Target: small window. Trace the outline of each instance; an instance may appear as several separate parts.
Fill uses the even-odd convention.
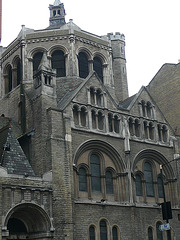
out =
[[[151,140],[154,140],[154,127],[152,123],[150,123],[149,126],[149,135]]]
[[[95,230],[94,226],[90,226],[89,231],[89,240],[95,240]]]
[[[136,175],[135,183],[136,187],[136,196],[142,196],[142,181],[140,176],[138,175]]]
[[[114,118],[114,129],[115,133],[119,133],[119,122],[120,122],[117,115],[115,115]]]
[[[84,78],[86,78],[89,74],[89,69],[88,58],[86,54],[82,52],[80,52],[78,57],[79,71],[79,77]]]
[[[107,226],[105,221],[103,219],[100,223],[100,240],[107,240]]]
[[[161,136],[162,131],[161,133],[162,128],[160,124],[158,124],[158,133],[159,141],[162,141],[162,134]]]
[[[78,108],[79,107],[75,106],[73,108],[73,113],[74,123],[75,125],[79,125],[79,116],[78,112],[79,114]]]
[[[103,130],[104,128],[104,117],[102,113],[103,112],[98,112],[98,128],[99,130]]]
[[[112,229],[113,240],[118,240],[118,231],[117,227],[114,226]]]
[[[90,94],[91,104],[94,105],[95,103],[95,92],[94,88],[91,87],[90,90]]]
[[[60,50],[57,50],[53,52],[51,62],[52,60],[52,68],[55,69],[56,69],[56,75],[57,77],[61,77],[66,76],[65,61],[65,59],[64,52]]]
[[[146,162],[145,161],[144,168],[144,175],[146,183],[146,195],[149,197],[154,197],[154,191],[153,180],[152,167],[150,163]]]
[[[92,154],[90,157],[91,174],[91,187],[93,192],[101,192],[101,184],[100,167],[100,161],[99,157],[95,154]]]
[[[163,126],[162,128],[163,142],[167,142],[167,130],[166,126]]]
[[[112,173],[110,171],[106,171],[106,176],[105,174],[106,182],[106,193],[109,194],[113,194],[113,180]]]
[[[109,132],[113,132],[113,127],[112,114],[109,113],[108,116],[108,120]]]
[[[38,68],[41,62],[43,56],[43,52],[40,52],[36,53],[33,57],[33,72],[38,70]]]
[[[17,64],[17,84],[18,86],[21,82],[21,66],[20,59]]]
[[[148,230],[148,240],[153,240],[153,231],[151,227],[149,227]]]
[[[97,104],[98,106],[102,106],[102,95],[101,90],[98,89],[96,94]]]
[[[101,58],[95,57],[93,63],[93,67],[94,71],[95,71],[102,82],[103,82],[103,68],[102,61],[99,59]]]
[[[147,110],[147,117],[150,118],[152,117],[151,110],[152,112],[152,107],[150,102],[147,102],[147,108],[146,106]]]
[[[135,123],[135,134],[138,138],[140,135],[140,125],[138,120],[136,118]]]
[[[87,192],[85,191],[87,191],[87,184],[86,171],[82,166],[79,170],[79,191]]]
[[[130,117],[128,122],[129,124],[129,131],[131,136],[135,135],[134,134],[133,129],[133,119],[131,118]]]
[[[159,221],[156,225],[156,229],[157,239],[159,240],[163,240],[163,233],[162,230],[161,232],[159,228],[161,224]]]
[[[94,110],[93,109],[91,113],[92,119],[92,128],[95,129],[97,128],[96,121],[96,114]]]
[[[141,101],[142,107],[142,111],[143,117],[146,117],[146,105],[144,101],[143,100]]]
[[[81,125],[85,127],[86,125],[86,113],[87,113],[85,108],[83,108],[85,107],[81,108],[80,116],[81,120]]]
[[[144,125],[144,133],[145,139],[148,139],[148,124],[145,120]]]
[[[12,89],[13,85],[11,84],[13,84],[12,81],[12,67],[10,66],[8,70],[8,91],[9,93]]]

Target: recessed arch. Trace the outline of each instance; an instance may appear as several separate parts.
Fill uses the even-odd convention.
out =
[[[28,54],[27,57],[29,60],[33,60],[33,56],[37,53],[40,52],[45,53],[43,52],[47,52],[47,49],[43,47],[37,47],[33,48]]]
[[[35,204],[31,203],[21,203],[10,209],[5,218],[3,229],[7,229],[8,231],[8,227],[11,226],[10,222],[13,221],[22,225],[26,230],[28,234],[33,233],[46,233],[52,231],[53,228],[52,225],[51,221],[46,211],[39,206]]]
[[[82,52],[86,54],[88,58],[88,62],[89,61],[93,59],[92,56],[92,52],[88,49],[84,47],[79,47],[76,52],[77,57],[81,51]]]
[[[111,159],[115,166],[117,173],[120,172],[124,172],[126,167],[125,168],[125,164],[120,155],[114,147],[108,143],[103,141],[97,140],[88,140],[80,145],[79,147],[76,151],[74,156],[74,160],[73,160],[76,165],[80,156],[85,152],[89,150],[94,150],[103,152],[108,155],[110,159]]]
[[[135,169],[138,162],[139,161],[145,159],[150,159],[152,161],[156,162],[160,165],[164,165],[163,169],[165,174],[167,178],[172,179],[176,178],[175,177],[175,174],[171,165],[168,161],[166,157],[162,154],[156,150],[152,149],[146,149],[141,151],[135,156],[133,165],[132,166],[132,171],[134,172]],[[173,159],[168,159],[171,160]]]
[[[93,55],[93,59],[96,57],[100,59],[101,60],[103,65],[107,65],[107,59],[106,58],[102,53],[98,52],[94,52]]]
[[[68,49],[64,46],[62,45],[53,45],[52,47],[48,49],[47,53],[47,57],[50,57],[50,59],[53,53],[54,52],[58,50],[59,51],[63,51],[65,56],[67,56],[69,53]]]

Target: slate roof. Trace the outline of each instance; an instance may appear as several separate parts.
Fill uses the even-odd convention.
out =
[[[119,103],[118,107],[120,108],[127,109],[136,96],[136,94],[124,100],[123,102]]]
[[[31,167],[28,160],[25,155],[18,141],[13,132],[12,128],[6,125],[6,126],[1,129],[0,132],[0,158],[0,165],[5,168],[7,169],[8,174],[15,174],[29,176],[35,176],[34,172]]]

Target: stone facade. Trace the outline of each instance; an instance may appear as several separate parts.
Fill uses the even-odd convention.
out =
[[[71,20],[66,24],[64,6],[61,2],[56,0],[50,7],[50,25],[47,29],[36,31],[23,27],[16,40],[3,50],[1,57],[1,91],[0,108],[1,112],[0,123],[1,164],[0,171],[0,217],[1,229],[0,240],[16,239],[95,240],[134,240],[167,239],[165,232],[160,232],[158,226],[166,221],[162,220],[161,205],[163,201],[161,176],[159,166],[163,165],[163,176],[167,201],[171,201],[173,217],[170,221],[172,239],[180,240],[180,229],[179,225],[180,213],[180,200],[178,192],[179,184],[179,165],[176,161],[168,162],[179,156],[178,144],[173,131],[155,102],[145,87],[132,97],[128,97],[125,50],[125,38],[123,34],[118,33],[105,36],[97,36],[82,30]]]

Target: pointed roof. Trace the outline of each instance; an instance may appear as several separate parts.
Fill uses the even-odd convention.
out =
[[[55,0],[53,5],[56,6],[60,5],[61,3],[61,1],[59,0]]]
[[[31,167],[28,160],[25,155],[21,147],[12,130],[10,126],[9,129],[6,131],[7,135],[6,141],[3,148],[3,151],[0,164],[1,164],[1,166],[7,169],[8,174],[13,174],[35,176],[34,172]]]
[[[40,63],[38,69],[39,70],[52,71],[52,69],[48,60],[47,57],[46,53],[44,52]]]
[[[96,72],[94,70],[86,79],[77,85],[73,87],[73,88],[66,92],[66,93],[63,98],[59,100],[58,105],[57,105],[59,109],[64,110],[76,96],[83,87],[90,81],[93,76],[95,76],[99,82],[106,93],[111,99],[114,105],[114,106],[118,106],[117,105],[111,95],[107,89],[102,83],[102,82],[99,78]]]

